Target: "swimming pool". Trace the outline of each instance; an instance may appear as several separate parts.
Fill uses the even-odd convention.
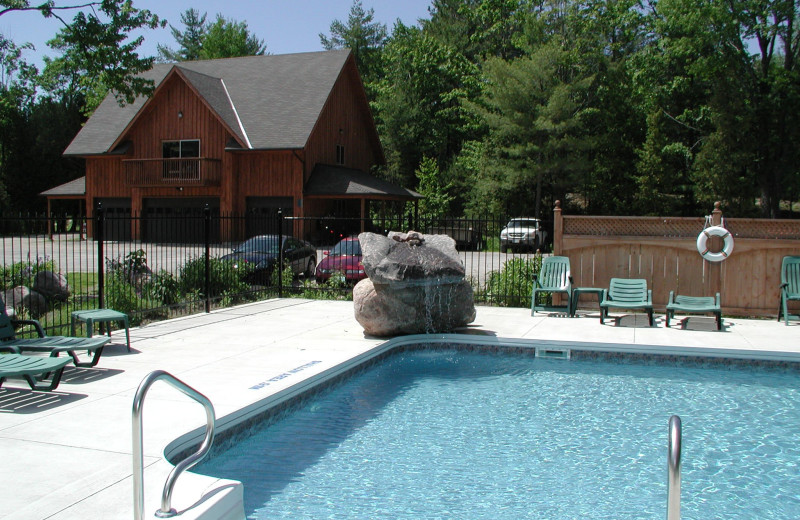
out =
[[[676,363],[616,362],[595,359],[551,360],[525,355],[433,350],[398,352],[312,400],[278,422],[257,430],[192,471],[244,482],[247,518],[556,519],[592,518],[647,519],[664,516],[666,505],[666,443],[668,418],[675,413],[683,419],[682,517],[698,519],[733,518],[800,519],[800,376],[796,370],[718,365],[710,367]]]

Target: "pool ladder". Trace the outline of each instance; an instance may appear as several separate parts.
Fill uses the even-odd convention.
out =
[[[681,423],[680,416],[674,415],[669,419],[668,450],[668,472],[667,493],[668,497],[667,506],[667,520],[680,520],[681,467],[681,444],[682,440]]]
[[[204,406],[207,418],[206,433],[204,440],[197,452],[189,456],[174,467],[167,478],[162,495],[161,507],[154,515],[160,518],[169,518],[177,515],[177,511],[171,507],[172,492],[176,481],[179,475],[199,462],[209,451],[213,441],[216,421],[214,408],[210,400],[199,392],[165,371],[157,370],[147,375],[140,384],[134,397],[132,415],[133,467],[134,520],[144,520],[143,459],[143,443],[142,408],[145,395],[151,386],[158,380],[163,380]]]

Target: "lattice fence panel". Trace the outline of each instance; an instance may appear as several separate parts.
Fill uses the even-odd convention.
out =
[[[800,239],[800,220],[779,220],[757,219],[725,219],[724,224],[736,238],[771,239]]]
[[[638,217],[597,217],[565,216],[563,220],[563,234],[568,235],[597,236],[639,236],[679,238],[696,237],[704,227],[705,219],[701,218]]]
[[[683,238],[696,237],[706,225],[704,218],[635,217],[599,217],[565,216],[563,222],[564,235],[595,236],[637,236]],[[800,220],[738,219],[724,219],[723,224],[737,238],[768,239],[800,239]]]

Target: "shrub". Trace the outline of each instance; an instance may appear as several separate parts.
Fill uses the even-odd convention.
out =
[[[18,262],[6,267],[0,265],[0,289],[7,290],[19,286],[31,286],[38,272],[43,271],[48,271],[57,272],[57,268],[54,261],[46,257],[37,257],[35,261],[27,260]]]
[[[538,255],[530,259],[512,258],[506,262],[501,271],[491,273],[487,282],[485,290],[487,302],[510,307],[528,307],[530,303],[530,297],[534,281],[541,267],[542,258]]]
[[[106,259],[106,273],[117,273],[129,282],[137,282],[147,275],[151,273],[151,271],[147,264],[147,258],[146,253],[142,248],[127,254],[124,258],[110,259]]]
[[[187,261],[180,269],[179,286],[181,292],[185,294],[195,293],[201,298],[240,294],[246,293],[249,289],[249,284],[243,281],[247,274],[246,270],[234,268],[235,261],[229,260],[223,260],[216,258],[209,258],[209,295],[205,295],[205,257],[197,257]]]
[[[143,286],[143,293],[149,298],[159,301],[164,305],[173,305],[179,303],[180,289],[178,279],[168,271],[162,270],[150,278]]]

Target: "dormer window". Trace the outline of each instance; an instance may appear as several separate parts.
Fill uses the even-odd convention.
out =
[[[345,163],[345,150],[343,145],[336,145],[336,164],[339,165],[344,165]]]

